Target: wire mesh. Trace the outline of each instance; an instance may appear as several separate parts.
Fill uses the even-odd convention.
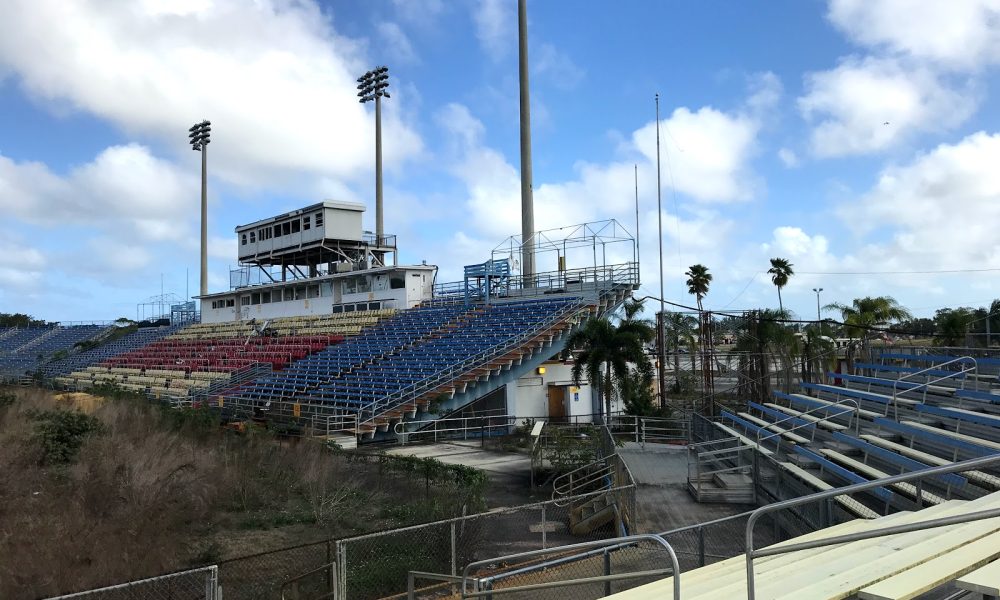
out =
[[[399,594],[406,590],[407,574],[411,571],[457,575],[465,565],[480,560],[585,541],[604,539],[617,536],[621,524],[619,506],[634,503],[634,488],[583,495],[561,501],[536,504],[348,539],[337,542],[341,578],[341,597],[366,600]],[[439,583],[427,586],[425,593],[430,597],[451,589],[451,584]],[[499,572],[511,567],[499,559],[494,568]]]
[[[54,597],[49,600],[79,599],[84,600],[217,600],[222,599],[218,592],[218,567],[210,566],[126,583],[103,588]]]
[[[280,597],[283,584],[305,573],[311,574],[297,583],[300,593],[306,598],[334,591],[335,583],[329,572],[320,568],[335,561],[335,541],[321,541],[228,560],[219,563],[219,580],[227,598],[236,598],[250,600],[262,600]]]

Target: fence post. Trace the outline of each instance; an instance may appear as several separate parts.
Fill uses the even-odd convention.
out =
[[[704,567],[706,563],[705,538],[704,527],[698,527],[698,534],[699,538],[698,542],[699,546],[699,566]]]
[[[606,548],[603,553],[603,558],[604,576],[611,576],[611,559],[609,551]],[[611,580],[605,580],[604,585],[604,596],[611,596]]]
[[[456,527],[456,522],[453,520],[450,524],[451,555],[451,575],[457,575],[457,550]]]
[[[407,577],[407,600],[414,600],[415,596],[415,590],[414,573],[410,570]]]
[[[541,520],[542,546],[542,550],[546,549],[547,539],[546,511],[546,506],[544,503],[541,507]]]
[[[333,587],[335,578],[334,573],[335,566],[334,565],[334,557],[332,551],[331,541],[327,539],[326,546],[326,564],[330,566],[326,573],[327,587],[326,591],[329,593],[334,591]]]
[[[347,564],[346,547],[339,539],[336,543],[336,559],[337,559],[339,578],[338,576],[339,599],[343,600],[347,598]]]

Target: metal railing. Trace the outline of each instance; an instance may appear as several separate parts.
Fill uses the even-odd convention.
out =
[[[553,482],[553,490],[550,498],[559,506],[564,506],[568,503],[564,499],[600,490],[614,488],[613,474],[614,470],[613,465],[609,464],[606,458],[602,458],[572,470],[557,477]]]
[[[459,437],[466,441],[470,436],[480,438],[499,433],[505,434],[510,432],[511,428],[517,423],[518,417],[512,415],[503,414],[499,415],[485,415],[414,421],[400,421],[394,425],[393,432],[401,444],[405,444],[415,438],[432,437],[435,442],[442,438],[452,439]],[[408,431],[411,427],[415,430]]]
[[[663,575],[673,573],[673,597],[679,600],[681,591],[680,584],[680,570],[677,556],[670,544],[657,534],[639,534],[635,535],[598,541],[585,542],[563,546],[553,549],[533,550],[469,563],[463,570],[461,586],[461,598],[493,597],[498,594],[534,591],[571,586]],[[598,576],[560,581],[529,584],[513,587],[496,589],[493,584],[500,576],[485,578],[473,578],[469,576],[470,570],[478,567],[501,563],[515,563],[557,552],[564,553],[583,549],[613,547],[620,548],[625,544],[634,544],[641,541],[648,541],[658,544],[669,554],[670,568]],[[509,572],[505,577],[513,576]]]
[[[313,414],[311,417],[311,427],[313,435],[329,437],[338,433],[342,433],[349,432],[354,435],[358,435],[358,422],[357,415],[353,414],[327,415]]]
[[[647,443],[668,444],[673,443],[684,444],[691,440],[690,425],[690,418],[670,418],[623,415],[614,415],[607,420],[612,434],[617,438],[641,444],[644,449]]]
[[[337,562],[331,562],[297,576],[282,583],[280,590],[280,600],[300,600],[302,592],[300,588],[311,579],[321,576],[324,581],[325,589],[331,590],[319,596],[311,595],[307,596],[309,600],[323,600],[335,598],[337,587]]]
[[[600,283],[604,283],[606,288],[616,285],[633,285],[639,283],[639,272],[637,263],[630,262],[620,264],[537,273],[527,278],[520,275],[510,275],[505,277],[504,287],[508,288],[506,296],[501,293],[501,297],[526,297],[550,294],[555,290],[562,290],[570,293],[582,291],[589,288],[597,290],[601,289]],[[464,281],[438,283],[434,287],[434,300],[454,299],[456,301],[464,300],[466,290]],[[509,293],[510,289],[517,290],[514,294]]]
[[[177,598],[183,598],[193,600],[222,600],[222,593],[218,577],[218,567],[213,565],[110,586],[66,595],[52,597],[48,600],[167,600]]]
[[[689,486],[694,485],[697,497],[701,497],[702,481],[720,474],[733,473],[749,473],[752,467],[749,461],[744,461],[745,452],[754,450],[751,446],[743,444],[735,437],[713,440],[688,445],[689,456],[687,481]],[[720,444],[727,447],[716,448]],[[695,471],[692,476],[692,465]],[[689,460],[693,454],[694,460]]]
[[[522,345],[528,340],[538,337],[558,323],[572,318],[587,307],[586,300],[577,297],[577,301],[558,313],[549,315],[532,329],[509,338],[462,360],[451,364],[435,373],[381,399],[377,400],[363,410],[367,413],[366,423],[382,412],[395,406],[408,397],[415,397],[419,394],[433,389],[443,383],[451,382],[462,375]]]
[[[926,402],[927,389],[934,384],[954,377],[963,376],[970,372],[974,374],[978,374],[978,364],[975,358],[965,356],[928,367],[924,369],[895,378],[893,382],[892,391],[892,399],[891,404],[894,411],[894,418],[898,419],[899,408],[897,399],[898,393],[898,383],[930,371],[940,370],[940,368],[955,363],[972,362],[972,368],[967,370],[963,368],[951,374],[923,382],[916,382],[914,387],[902,391],[905,392],[912,392],[918,388],[923,388],[924,392],[922,401]],[[885,415],[887,417],[890,406],[887,404]],[[962,389],[964,389],[964,377],[962,377]]]
[[[797,415],[791,415],[787,417],[760,427],[757,432],[756,441],[759,448],[762,442],[777,437],[776,447],[779,452],[781,448],[781,439],[784,434],[792,433],[796,430],[810,427],[813,428],[813,441],[815,437],[815,428],[822,422],[828,422],[827,417],[815,423],[800,417],[804,415],[809,415],[813,412],[830,409],[829,404],[819,407],[814,407]],[[855,419],[856,431],[860,436],[860,405],[857,400],[850,398],[841,399],[837,398],[832,404],[853,404],[853,412]],[[776,432],[770,428],[789,421],[794,421],[797,419],[805,422],[779,432]],[[845,410],[834,415],[840,417],[849,412]],[[761,433],[768,433],[767,437],[761,438]],[[850,418],[847,425],[850,430]]]
[[[993,455],[901,474],[815,493],[803,497],[786,500],[762,506],[750,513],[745,531],[747,592],[748,600],[754,600],[756,595],[753,559],[797,551],[897,534],[974,521],[1000,516],[1000,508],[986,510],[960,515],[901,525],[891,526],[807,542],[754,549],[754,526],[761,517],[780,510],[898,483],[903,483],[928,477],[978,469],[984,467],[994,467],[1000,464],[1000,456]]]

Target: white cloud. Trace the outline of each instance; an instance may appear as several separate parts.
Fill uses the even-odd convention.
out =
[[[481,0],[473,4],[473,18],[476,29],[476,36],[487,55],[494,61],[498,61],[513,52],[517,44],[515,24],[517,20],[515,3],[504,0]]]
[[[31,95],[96,116],[135,134],[157,137],[182,153],[189,124],[205,117],[213,121],[213,142],[209,148],[214,175],[239,183],[264,180],[280,173],[312,173],[339,178],[352,177],[370,168],[372,137],[371,113],[356,101],[355,78],[370,66],[358,43],[337,34],[319,8],[309,0],[293,2],[270,0],[248,3],[235,0],[123,3],[82,0],[69,4],[56,0],[13,0],[5,5],[0,27],[0,68],[7,66]],[[390,102],[384,114],[387,143],[384,150],[387,167],[418,154],[423,146],[417,134],[402,122]]]
[[[786,167],[791,168],[797,167],[800,163],[799,159],[795,152],[787,148],[782,147],[778,152],[778,157]]]
[[[387,54],[388,57],[393,64],[411,64],[419,62],[419,58],[416,53],[408,37],[398,24],[393,22],[381,22],[376,25],[377,32],[381,40],[381,46]]]
[[[885,168],[875,186],[857,202],[844,207],[840,217],[860,234],[887,229],[890,235],[888,241],[873,243],[861,250],[862,258],[877,259],[881,269],[906,269],[921,270],[1000,267],[1000,242],[996,235],[996,223],[1000,222],[1000,172],[996,169],[1000,156],[1000,135],[980,132],[969,136],[955,144],[944,144],[904,165]]]
[[[828,15],[829,20],[855,42],[911,57],[918,60],[932,62],[945,68],[972,70],[1000,61],[1000,0],[831,0]]]
[[[669,187],[671,182],[677,191],[704,202],[729,202],[751,199],[759,184],[750,171],[748,164],[756,149],[756,136],[760,127],[759,121],[749,115],[723,112],[711,107],[703,107],[693,112],[685,107],[679,107],[661,125],[661,148],[664,186]],[[632,143],[652,165],[656,160],[656,122],[644,126],[632,134]]]
[[[583,79],[585,75],[585,71],[573,62],[570,57],[549,43],[544,43],[539,46],[531,60],[534,64],[534,71],[537,75],[550,81],[557,87],[565,89],[571,89],[577,86]]]
[[[893,59],[848,58],[833,70],[807,74],[806,94],[797,101],[804,118],[816,124],[811,136],[811,150],[816,156],[829,157],[878,152],[911,138],[918,133],[946,131],[964,122],[976,109],[975,95],[970,90],[956,91],[949,88],[938,75],[923,67],[908,67]]]
[[[48,227],[68,227],[83,223],[114,232],[119,236],[142,237],[150,241],[179,240],[187,233],[184,217],[190,215],[198,197],[195,177],[181,172],[173,164],[152,156],[148,148],[133,144],[106,148],[91,162],[73,169],[65,176],[54,174],[44,165],[37,163],[16,163],[0,155],[0,209],[6,216]]]

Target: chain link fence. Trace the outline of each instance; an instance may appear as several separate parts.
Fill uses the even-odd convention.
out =
[[[402,594],[407,590],[407,576],[410,571],[457,576],[465,565],[479,560],[586,541],[616,537],[623,524],[617,501],[634,506],[634,486],[586,494],[561,500],[496,510],[486,513],[345,539],[337,542],[339,597],[354,600],[370,600]],[[432,583],[423,591],[429,598],[439,593],[450,594],[452,583]],[[498,563],[497,568],[509,566]]]
[[[335,582],[328,569],[324,572],[323,567],[335,561],[335,541],[328,540],[294,546],[218,562],[220,584],[227,599],[254,600],[269,600],[281,598],[283,584],[309,572],[311,576],[295,582],[303,598],[312,598],[334,591]]]
[[[205,567],[131,582],[88,591],[54,597],[48,600],[78,599],[83,600],[221,600],[218,582],[218,568],[214,566]]]

